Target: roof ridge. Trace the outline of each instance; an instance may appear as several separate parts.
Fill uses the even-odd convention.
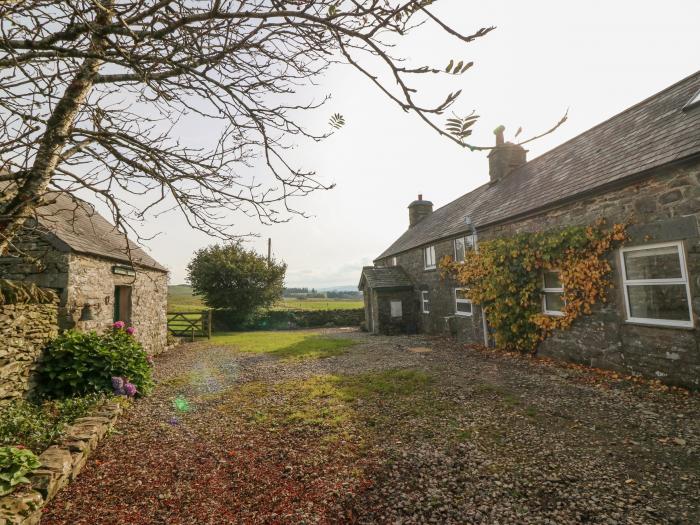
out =
[[[670,164],[687,161],[700,155],[700,108],[684,111],[685,103],[700,89],[700,69],[682,79],[615,114],[531,160],[497,183],[486,182],[444,204],[412,228],[407,229],[385,250],[375,260],[402,252],[446,238],[457,236],[465,231],[464,216],[468,215],[478,228],[519,217],[524,213],[567,202],[596,189],[602,189]]]
[[[514,173],[520,170],[529,164],[539,159],[552,153],[573,141],[590,132],[625,114],[646,103],[664,93],[673,89],[679,85],[700,74],[700,69],[696,71],[669,86],[616,113],[604,120],[583,131],[552,148],[529,160],[523,165],[514,170]],[[680,112],[683,106],[678,108]]]

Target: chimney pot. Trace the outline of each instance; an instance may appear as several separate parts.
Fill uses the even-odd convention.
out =
[[[494,130],[494,134],[496,135],[496,146],[499,146],[505,144],[504,137],[505,126],[501,125]]]

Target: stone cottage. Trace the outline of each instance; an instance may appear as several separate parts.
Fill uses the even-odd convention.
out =
[[[167,335],[167,270],[121,233],[88,203],[61,193],[56,193],[37,211],[35,219],[28,223],[14,244],[18,250],[0,258],[0,278],[35,283],[41,287],[55,290],[59,298],[58,323],[60,329],[77,328],[81,330],[105,330],[114,322],[120,320],[136,329],[136,336],[149,353],[156,353],[165,347]]]
[[[589,225],[604,217],[610,224],[631,219],[630,241],[611,256],[613,288],[606,304],[598,304],[591,315],[578,318],[571,329],[557,332],[540,346],[538,354],[658,378],[670,383],[700,387],[700,334],[698,324],[700,303],[700,72],[688,77],[529,162],[524,147],[503,141],[502,131],[488,157],[490,181],[434,211],[432,203],[420,197],[409,205],[409,228],[374,261],[375,268],[363,268],[360,286],[365,292],[366,309],[374,315],[370,329],[375,332],[392,332],[399,326],[434,334],[452,334],[467,342],[491,344],[488,324],[479,307],[470,302],[468,291],[439,276],[438,262],[446,255],[462,261],[466,250],[478,249],[478,242],[517,233],[549,230],[575,225]],[[562,307],[561,286],[556,272],[543,276],[542,305],[544,314],[559,315]],[[385,275],[378,288],[376,275]]]

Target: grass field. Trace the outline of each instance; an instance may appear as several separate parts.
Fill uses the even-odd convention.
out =
[[[331,338],[320,336],[316,333],[307,331],[283,332],[274,331],[275,332],[223,332],[215,334],[211,339],[211,343],[217,345],[236,346],[240,351],[252,353],[268,353],[284,359],[314,359],[330,357],[345,353],[347,348],[355,344],[352,340],[340,338]]]
[[[317,310],[348,309],[363,308],[363,300],[325,299],[314,299],[304,300],[285,298],[272,308],[275,310]],[[168,312],[194,312],[206,309],[206,307],[199,296],[193,296],[191,287],[187,285],[173,285],[168,287]]]

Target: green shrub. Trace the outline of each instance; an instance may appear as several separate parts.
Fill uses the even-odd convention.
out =
[[[39,453],[58,440],[66,426],[78,418],[87,415],[92,408],[105,400],[105,396],[101,394],[92,394],[84,397],[59,399],[40,402],[31,402],[24,400],[15,400],[0,410],[0,445],[23,445],[35,452]]]
[[[41,464],[36,455],[29,450],[12,447],[0,447],[0,497],[11,493],[18,484],[31,482],[25,476],[39,468]]]
[[[123,329],[115,329],[104,335],[74,331],[65,332],[51,342],[45,351],[39,371],[39,379],[40,391],[48,397],[63,398],[98,392],[112,392],[112,376],[124,377],[136,386],[140,395],[145,395],[152,389],[151,368],[147,360],[147,355],[140,344]]]

